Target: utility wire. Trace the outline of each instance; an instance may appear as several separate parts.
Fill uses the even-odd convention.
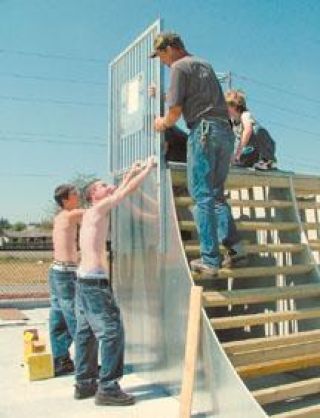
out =
[[[253,78],[242,75],[237,74],[232,72],[232,76],[233,76],[241,80],[250,82],[255,84],[260,85],[266,88],[276,91],[307,101],[315,103],[320,104],[320,100],[313,98],[310,97],[300,93],[288,90],[278,86],[254,79]]]
[[[4,137],[0,137],[0,141],[3,142],[8,142],[31,143],[44,144],[42,143],[51,144],[67,145],[80,146],[101,147],[106,147],[107,143],[88,142],[80,141],[82,142],[77,141],[77,142],[73,141],[69,141],[47,140],[36,140],[28,139],[16,138]]]
[[[75,140],[83,139],[87,140],[89,139],[96,140],[105,141],[105,138],[100,136],[80,135],[71,135],[60,133],[53,134],[51,133],[27,132],[29,131],[4,131],[0,130],[0,135],[2,135],[6,137],[9,136],[18,136],[39,137],[39,136],[43,138],[46,137],[62,138],[71,139],[77,139]]]
[[[46,59],[56,59],[72,61],[77,61],[88,62],[96,64],[106,64],[105,60],[95,58],[91,58],[79,57],[66,54],[52,54],[48,53],[36,52],[31,51],[29,52],[21,50],[11,50],[3,48],[0,48],[0,54],[20,55],[23,56],[31,56]]]
[[[316,137],[320,142],[320,133],[307,130],[290,125],[287,125],[280,122],[269,120],[262,119],[265,121],[266,121],[269,126],[276,125],[288,130],[299,132]]]
[[[262,104],[262,105],[270,107],[270,108],[280,110],[280,111],[306,118],[312,119],[315,120],[317,119],[317,116],[315,115],[305,113],[296,111],[296,110],[277,105],[263,100],[252,98],[250,98],[249,101],[251,101]]]
[[[79,102],[64,100],[48,99],[34,98],[30,98],[11,96],[0,95],[0,100],[8,101],[25,102],[40,103],[49,104],[70,105],[82,106],[91,107],[106,107],[106,103],[83,102]]]
[[[0,73],[0,77],[10,78],[21,79],[34,80],[38,81],[51,82],[65,83],[76,84],[83,84],[101,86],[107,86],[107,82],[103,82],[84,80],[71,79],[59,78],[50,77],[35,75],[27,75],[19,73]]]

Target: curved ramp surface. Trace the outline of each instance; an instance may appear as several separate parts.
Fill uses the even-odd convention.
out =
[[[192,285],[201,284],[204,289],[200,354],[194,400],[194,416],[203,417],[250,418],[271,417],[320,417],[320,374],[319,370],[320,316],[319,298],[320,292],[319,272],[316,259],[318,248],[317,226],[319,178],[278,173],[258,174],[246,171],[231,171],[227,185],[227,196],[249,254],[249,263],[246,267],[221,270],[217,279],[206,279],[190,272],[187,261],[199,255],[199,243],[190,209],[192,202],[187,192],[184,164],[166,170],[165,225],[160,225],[159,197],[156,173],[147,180],[143,188],[117,211],[113,226],[115,233],[114,283],[124,314],[127,336],[127,361],[135,371],[141,371],[150,382],[162,385],[169,393],[180,394],[189,294]],[[311,218],[310,210],[315,212]]]

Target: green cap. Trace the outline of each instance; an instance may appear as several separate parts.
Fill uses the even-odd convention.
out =
[[[183,42],[178,34],[170,32],[166,32],[168,33],[161,33],[156,36],[154,40],[153,47],[154,45],[154,51],[150,54],[150,58],[154,58],[156,57],[159,50],[163,50],[170,46],[178,48],[185,49],[184,43]]]

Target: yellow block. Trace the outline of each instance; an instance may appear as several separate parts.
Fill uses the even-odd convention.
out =
[[[52,355],[48,353],[33,353],[28,356],[26,363],[26,371],[28,379],[32,381],[37,380],[45,379],[54,377],[54,373],[53,360]]]

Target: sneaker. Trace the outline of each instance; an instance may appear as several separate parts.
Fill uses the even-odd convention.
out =
[[[93,384],[89,385],[90,384],[85,385],[81,385],[75,384],[74,398],[78,400],[87,398],[92,397],[96,394],[97,389],[97,385]]]
[[[211,266],[207,265],[203,263],[202,259],[195,259],[190,262],[190,266],[192,271],[200,273],[205,275],[208,276],[214,277],[218,275],[219,269],[219,267]]]
[[[271,160],[261,160],[256,163],[255,163],[253,167],[257,170],[261,171],[272,170],[277,169],[276,162]]]
[[[115,389],[111,389],[107,391],[103,392],[102,391],[98,391],[95,396],[95,404],[97,405],[108,406],[127,406],[135,404],[135,399],[133,395],[128,394],[123,391],[122,390],[118,384]]]
[[[242,243],[240,242],[236,244],[233,247],[229,248],[227,254],[226,254],[222,263],[222,267],[225,268],[238,267],[247,265],[248,259],[248,255]]]
[[[72,373],[74,372],[74,364],[72,360],[68,357],[66,358],[59,358],[54,360],[54,369],[55,375],[56,377]]]

